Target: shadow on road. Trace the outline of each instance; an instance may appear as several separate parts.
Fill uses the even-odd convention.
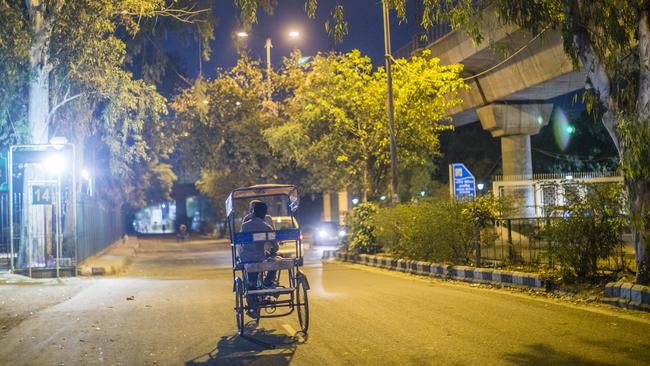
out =
[[[186,366],[203,365],[289,365],[298,345],[302,343],[299,339],[279,333],[274,333],[274,330],[257,329],[247,333],[246,337],[234,336],[225,336],[221,338],[214,350],[209,353],[199,356],[187,362]]]
[[[553,348],[547,345],[541,344],[535,344],[533,345],[527,346],[527,350],[519,352],[510,353],[505,355],[504,358],[509,364],[518,365],[557,365],[561,366],[588,365],[594,366],[607,365],[607,363],[603,363],[590,359],[585,358],[579,355],[567,353]]]

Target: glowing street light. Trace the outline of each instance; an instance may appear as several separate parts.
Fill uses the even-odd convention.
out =
[[[47,157],[44,163],[46,170],[51,173],[58,174],[62,173],[65,169],[66,164],[64,158],[60,155],[54,154]]]
[[[478,183],[477,186],[478,190],[480,191],[484,189],[484,184],[482,183]]]
[[[359,203],[359,199],[357,198],[353,198],[352,201],[353,205],[357,205]]]
[[[271,49],[273,46],[271,38],[267,36],[264,47],[266,51],[266,72],[268,88],[267,93],[267,100],[271,100],[272,95],[271,80]],[[241,39],[245,39],[249,37],[249,34],[245,31],[242,30],[235,33],[237,37]],[[300,32],[296,30],[293,30],[288,33],[289,38],[296,39],[300,37]]]

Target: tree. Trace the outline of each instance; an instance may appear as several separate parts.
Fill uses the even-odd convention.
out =
[[[211,198],[217,207],[222,206],[228,192],[237,187],[264,182],[274,182],[281,178],[280,170],[262,133],[264,129],[270,126],[273,115],[270,108],[266,108],[266,82],[258,61],[254,61],[244,56],[240,59],[235,67],[229,70],[220,70],[214,80],[198,79],[191,87],[184,90],[173,100],[172,107],[175,111],[176,127],[180,136],[179,147],[185,169],[201,171],[201,178],[197,184],[198,189]]]
[[[378,195],[386,190],[390,163],[388,125],[385,110],[385,71],[381,68],[375,70],[370,59],[356,50],[345,54],[320,54],[314,57],[308,68],[303,69],[303,79],[295,91],[295,96],[287,102],[287,121],[266,131],[266,135],[274,151],[309,172],[310,184],[317,190],[352,189],[361,192],[364,201],[371,195]],[[456,95],[465,86],[459,75],[462,69],[459,65],[441,66],[436,58],[415,57],[410,60],[395,60],[394,90],[398,152],[401,172],[426,167],[438,153],[438,132],[452,127],[443,124],[446,109],[460,102]]]
[[[650,284],[650,147],[648,143],[650,136],[650,2],[643,0],[523,0],[507,0],[487,1],[464,0],[458,1],[446,0],[441,2],[425,1],[423,24],[429,26],[439,21],[450,21],[455,28],[461,28],[477,41],[481,41],[483,37],[479,29],[477,20],[483,15],[487,6],[491,4],[501,23],[515,25],[535,35],[549,28],[559,29],[563,35],[565,52],[573,59],[575,66],[583,68],[587,74],[587,83],[593,87],[589,94],[590,107],[601,110],[603,122],[618,150],[630,197],[630,208],[636,248],[637,283]]]
[[[136,164],[159,169],[160,165],[149,158],[158,149],[153,147],[154,142],[145,140],[146,131],[160,128],[166,111],[165,101],[151,84],[137,79],[125,68],[126,48],[124,39],[138,34],[142,20],[155,17],[168,17],[184,23],[194,22],[195,18],[204,12],[190,8],[172,8],[163,0],[144,0],[130,1],[98,0],[14,1],[2,0],[0,4],[0,19],[3,25],[0,35],[0,76],[9,81],[0,91],[0,132],[10,131],[8,142],[47,143],[53,129],[60,135],[65,135],[77,146],[78,166],[84,166],[83,156],[107,153],[105,164],[116,179],[113,184],[135,175],[133,169]],[[130,189],[120,189],[110,196],[120,203],[130,202],[132,197],[123,193],[135,189],[133,180],[127,180]],[[92,137],[94,144],[92,154],[85,152],[85,141]]]

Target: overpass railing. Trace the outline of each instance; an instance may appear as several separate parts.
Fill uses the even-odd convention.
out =
[[[392,53],[395,58],[408,58],[414,55],[439,39],[443,37],[452,31],[452,26],[448,23],[439,23],[434,25],[426,31],[417,34],[406,44]]]

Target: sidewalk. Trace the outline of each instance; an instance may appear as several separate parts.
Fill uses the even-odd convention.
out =
[[[126,269],[131,263],[139,245],[139,239],[135,236],[130,236],[125,235],[124,238],[119,240],[112,244],[103,251],[94,256],[87,258],[78,265],[78,274],[82,276],[103,275],[111,275],[120,273]]]

